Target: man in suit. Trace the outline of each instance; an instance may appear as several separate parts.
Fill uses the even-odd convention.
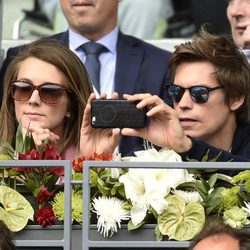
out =
[[[100,54],[99,58],[100,64],[100,93],[108,93],[108,98],[115,90],[121,96],[122,94],[147,93],[160,96],[166,99],[164,86],[168,83],[168,61],[171,53],[155,47],[134,37],[126,35],[120,32],[117,25],[118,5],[120,0],[60,0],[61,7],[69,25],[69,30],[50,37],[48,39],[55,39],[64,43],[73,51],[74,51],[84,63],[87,56],[81,48],[82,44],[91,41],[101,44],[106,48],[105,52]],[[2,84],[6,69],[11,61],[24,46],[8,49],[7,56],[0,71],[0,79]],[[139,139],[124,137],[120,144],[120,152],[124,155],[128,153],[131,149],[141,143]],[[2,97],[2,85],[1,83],[0,96]]]
[[[249,50],[250,48],[250,1],[236,0],[234,1],[228,1],[227,14],[228,19],[231,27],[232,36],[234,41],[238,46],[244,50]]]

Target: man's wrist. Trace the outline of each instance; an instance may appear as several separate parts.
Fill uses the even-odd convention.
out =
[[[175,151],[178,153],[184,153],[188,151],[192,148],[192,141],[190,137],[186,136],[185,136],[184,140],[180,147],[179,146],[178,150]]]

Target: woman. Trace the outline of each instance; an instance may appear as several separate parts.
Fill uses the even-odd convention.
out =
[[[85,68],[76,55],[58,41],[39,40],[33,43],[23,52],[18,55],[12,62],[7,70],[4,82],[4,96],[0,114],[0,138],[14,146],[17,127],[20,121],[25,130],[29,129],[32,133],[36,144],[39,148],[43,140],[47,139],[56,144],[57,150],[63,154],[66,159],[72,159],[79,151],[81,123],[84,109],[88,98],[92,90]]]

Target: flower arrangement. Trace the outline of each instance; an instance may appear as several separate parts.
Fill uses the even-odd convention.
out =
[[[35,209],[35,214],[36,222],[43,227],[54,224],[56,219],[56,218],[51,206],[50,201],[53,200],[55,193],[62,187],[56,184],[60,178],[64,175],[62,168],[56,167],[51,168],[41,167],[37,167],[35,168],[22,168],[4,169],[2,172],[2,180],[1,178],[3,196],[10,199],[9,203],[4,200],[0,201],[2,205],[0,212],[0,217],[12,231],[19,231],[27,224],[28,219],[33,220],[34,211]],[[38,150],[36,147],[33,138],[28,130],[26,134],[23,138],[21,125],[19,125],[16,136],[16,149],[14,150],[10,145],[3,142],[1,143],[2,147],[1,159],[28,160],[60,160],[64,158],[56,150],[55,146],[45,141]],[[33,195],[34,199],[31,205],[20,193],[27,193],[27,191]],[[11,199],[11,194],[19,199]],[[18,211],[18,214],[12,212],[14,208]],[[7,183],[14,188],[6,187]],[[21,220],[22,216],[26,220]]]
[[[155,230],[155,234],[156,240],[171,239],[181,241],[191,240],[203,228],[206,218],[211,216],[222,217],[224,221],[234,227],[240,228],[250,223],[250,170],[243,171],[233,177],[227,176],[216,172],[180,169],[90,169],[92,201],[91,206],[91,212],[92,220],[97,220],[97,226],[99,231],[104,237],[111,236],[118,231],[122,223],[126,223],[129,231],[137,230],[146,223],[152,223],[156,225]],[[135,152],[135,157],[129,157],[120,159],[124,161],[162,161],[181,162],[181,157],[172,150],[163,149],[159,151],[153,148],[143,151]],[[74,169],[81,172],[81,168]],[[202,159],[206,161],[207,155]],[[81,161],[77,161],[78,167]]]
[[[214,216],[223,218],[225,222],[234,227],[242,227],[250,223],[250,170],[242,171],[233,177],[211,171],[205,171],[178,169],[164,169],[90,168],[91,186],[91,221],[97,224],[98,230],[104,237],[110,237],[115,233],[119,233],[120,224],[126,224],[129,231],[139,230],[146,223],[155,224],[155,240],[175,240],[182,241],[191,240],[203,228],[206,218]],[[21,230],[33,217],[34,209],[36,222],[43,227],[54,224],[56,220],[64,221],[64,192],[59,180],[63,175],[63,171],[59,168],[49,169],[45,168],[17,169],[7,169],[1,174],[0,199],[0,217],[12,231]],[[158,151],[152,148],[147,150],[135,152],[135,156],[120,159],[114,158],[110,153],[94,154],[89,157],[79,157],[72,162],[73,172],[72,179],[81,181],[83,177],[82,172],[85,160],[108,160],[164,162],[181,162],[181,157],[172,150],[164,149]],[[0,156],[5,159],[40,159],[62,159],[61,155],[57,153],[55,147],[46,142],[37,150],[31,135],[27,133],[23,140],[19,130],[17,134],[17,141],[21,142],[17,146],[15,151],[8,146],[3,146],[4,154]],[[74,185],[72,189],[72,223],[82,223],[82,186]],[[15,182],[20,183],[30,191],[35,199],[35,203],[30,204],[20,193]],[[204,161],[208,158],[206,154]]]

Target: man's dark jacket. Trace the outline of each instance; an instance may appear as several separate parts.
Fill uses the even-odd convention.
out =
[[[140,93],[149,93],[160,96],[169,103],[169,101],[166,96],[165,86],[169,80],[168,63],[171,53],[151,45],[137,38],[125,35],[119,32],[117,46],[117,57],[115,75],[115,91],[119,93],[120,96],[125,93],[129,94]],[[9,64],[18,53],[26,47],[26,45],[12,48],[10,48],[7,52],[6,58],[3,63],[0,73],[0,97],[2,100],[3,90],[3,79],[7,68]],[[120,144],[120,151],[124,156],[135,147],[141,144],[141,140],[137,138],[123,137]],[[45,38],[48,39],[54,39],[62,42],[67,46],[69,46],[69,40],[68,31]]]

